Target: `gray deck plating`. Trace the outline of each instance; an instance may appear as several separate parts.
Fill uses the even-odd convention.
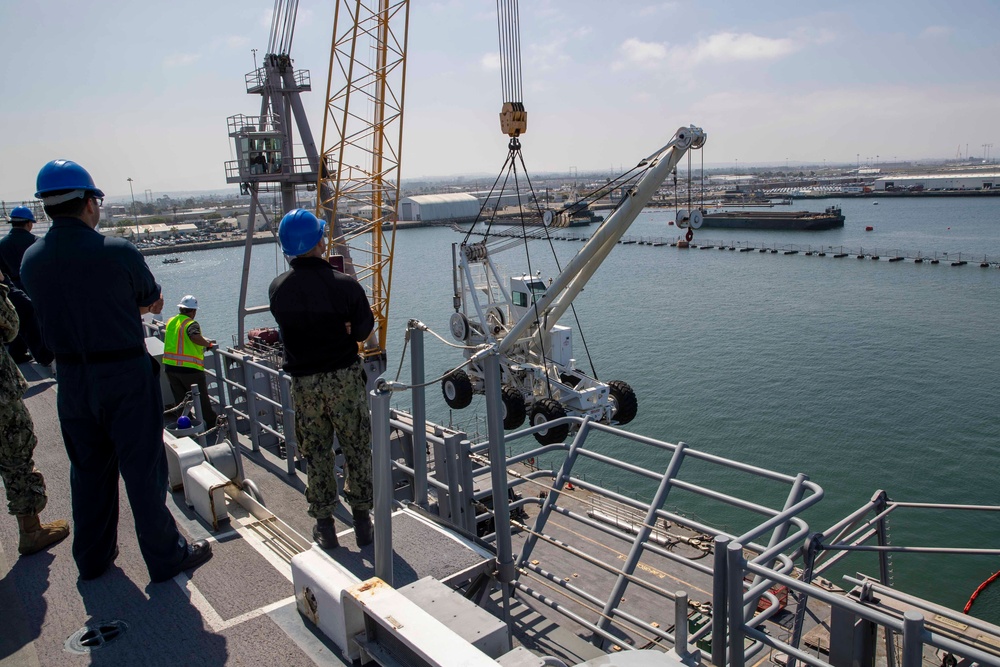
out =
[[[132,516],[127,502],[122,502],[119,529],[120,554],[114,567],[96,581],[80,582],[71,555],[71,538],[36,556],[18,559],[16,522],[12,518],[0,520],[0,605],[3,629],[0,633],[0,665],[146,664],[279,665],[347,665],[333,646],[302,619],[295,608],[288,571],[276,566],[236,531],[244,531],[243,521],[234,516],[229,530],[219,531],[213,559],[190,575],[160,584],[150,584],[135,538]],[[54,383],[23,365],[31,386],[26,398],[39,442],[35,455],[36,464],[46,476],[49,502],[42,519],[70,518],[69,469],[56,415]],[[398,585],[426,576],[442,577],[480,561],[481,557],[411,517],[394,518],[394,538],[401,548],[394,567]],[[290,477],[261,454],[246,458],[247,474],[258,482],[270,507],[299,532],[308,536],[312,525],[301,490],[305,479]],[[65,640],[85,625],[106,620],[123,620],[129,628],[119,639],[88,655],[66,652]],[[361,579],[373,576],[372,548],[357,549],[343,510],[338,516],[343,547],[332,554]],[[168,500],[182,530],[194,539],[210,534],[183,503],[183,494],[175,493]]]
[[[151,585],[138,551],[128,504],[122,503],[119,536],[121,555],[109,573],[94,582],[78,582],[68,540],[33,558],[15,559],[16,527],[12,520],[0,521],[0,602],[6,626],[0,636],[0,665],[99,664],[346,664],[335,648],[302,619],[295,608],[287,563],[253,540],[253,520],[234,507],[230,526],[215,534],[215,556],[208,564],[171,582]],[[606,565],[605,569],[540,540],[531,557],[558,581],[606,598],[615,579],[612,571],[624,563],[630,544],[565,515],[552,514],[544,531]],[[442,579],[483,562],[484,556],[406,513],[393,517],[395,586],[403,586],[427,576]],[[516,644],[576,664],[604,653],[588,641],[589,631],[522,593],[511,606]],[[54,384],[25,368],[32,385],[27,398],[39,440],[35,463],[46,475],[50,499],[44,518],[69,517],[68,465],[56,417]],[[244,456],[245,473],[258,484],[270,509],[301,534],[309,536],[314,521],[307,516],[303,475],[288,475],[282,462],[264,451]],[[668,591],[686,590],[693,605],[710,600],[709,576],[647,552],[634,577]],[[65,639],[89,622],[115,619],[124,620],[130,627],[123,637],[88,656],[65,652]],[[673,609],[663,596],[631,583],[620,609],[670,630],[674,624]],[[342,547],[332,554],[361,580],[374,576],[373,549],[357,549],[346,507],[337,511]],[[521,579],[587,621],[598,621],[602,605],[590,603],[532,572],[522,572]],[[168,498],[181,529],[195,539],[210,534],[175,492]],[[579,489],[561,494],[560,504],[584,516],[593,494]],[[662,641],[645,633],[617,631],[622,646],[654,646]],[[500,617],[497,592],[484,606]],[[681,543],[674,548],[693,558],[699,550]],[[523,548],[525,532],[513,537],[515,554]]]

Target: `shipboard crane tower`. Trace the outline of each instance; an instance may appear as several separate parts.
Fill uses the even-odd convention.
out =
[[[296,188],[314,189],[319,178],[320,159],[300,94],[312,90],[309,70],[294,69],[290,52],[294,34],[298,0],[276,0],[267,50],[262,65],[244,76],[248,95],[261,95],[260,111],[258,116],[236,115],[227,118],[229,136],[234,140],[237,160],[225,162],[227,183],[240,185],[241,193],[251,197],[248,221],[238,315],[238,346],[246,343],[246,316],[269,311],[267,305],[247,305],[247,296],[254,231],[258,228],[258,214],[264,218],[264,225],[275,234],[282,213],[297,207]],[[280,193],[281,212],[269,211],[261,206],[261,193]],[[305,155],[296,155],[293,149],[295,138],[294,129]]]

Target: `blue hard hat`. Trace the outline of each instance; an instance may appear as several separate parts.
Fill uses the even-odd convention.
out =
[[[302,209],[293,209],[284,215],[280,223],[278,233],[280,243],[284,254],[293,257],[301,255],[312,249],[320,240],[325,232],[326,222],[319,220],[312,212]]]
[[[104,197],[104,193],[95,184],[89,173],[81,166],[73,161],[62,159],[58,159],[49,162],[42,167],[37,176],[35,197],[44,198],[49,193],[64,191],[80,190],[98,197]]]
[[[34,222],[36,221],[34,214],[27,206],[18,206],[11,210],[9,216],[10,220],[19,219]]]

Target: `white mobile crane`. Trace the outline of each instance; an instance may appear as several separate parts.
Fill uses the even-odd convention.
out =
[[[518,428],[529,414],[532,426],[568,416],[588,416],[603,423],[628,424],[637,414],[637,399],[631,387],[623,381],[601,382],[578,369],[572,356],[572,331],[558,322],[631,224],[688,150],[702,148],[707,137],[699,127],[680,128],[670,142],[637,165],[645,171],[625,194],[619,204],[562,272],[547,285],[540,275],[512,276],[507,284],[494,263],[486,241],[458,244],[453,247],[454,312],[449,323],[452,335],[466,345],[466,366],[447,375],[441,382],[445,401],[453,409],[468,407],[475,393],[485,393],[484,367],[475,359],[475,346],[496,343],[500,358],[505,429]],[[537,432],[535,436],[542,444],[561,442],[569,435],[569,426],[565,424]],[[678,227],[700,228],[700,212],[678,211]],[[551,212],[546,212],[543,223],[551,223]]]

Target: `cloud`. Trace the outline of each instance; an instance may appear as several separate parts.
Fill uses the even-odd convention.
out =
[[[695,62],[711,61],[723,62],[778,59],[796,51],[802,46],[794,40],[789,38],[774,39],[745,33],[720,32],[700,41],[693,50],[692,57]]]
[[[655,42],[647,42],[634,38],[626,39],[619,48],[619,58],[613,65],[613,69],[669,69],[674,71],[702,63],[723,63],[741,61],[775,60],[794,53],[802,47],[804,40],[789,38],[769,38],[747,33],[720,32],[701,39],[692,46],[677,45]],[[827,34],[818,38],[828,38]]]
[[[170,68],[187,66],[193,64],[201,58],[201,54],[185,53],[187,54],[172,54],[166,57],[163,62],[164,67]]]
[[[929,26],[921,32],[920,37],[925,38],[934,39],[950,37],[955,32],[953,27],[938,25],[936,26]]]
[[[571,30],[560,30],[549,34],[548,38],[537,43],[530,45],[523,60],[526,65],[525,72],[540,73],[549,72],[564,67],[574,59],[569,55],[570,45],[582,42],[593,32],[591,28],[584,26],[579,26]]]
[[[500,69],[500,54],[497,52],[491,52],[482,56],[480,63],[481,69],[485,71],[495,71]]]
[[[644,42],[635,38],[628,38],[619,48],[619,59],[612,65],[613,69],[661,69],[665,64],[669,51],[667,44],[651,42]]]

